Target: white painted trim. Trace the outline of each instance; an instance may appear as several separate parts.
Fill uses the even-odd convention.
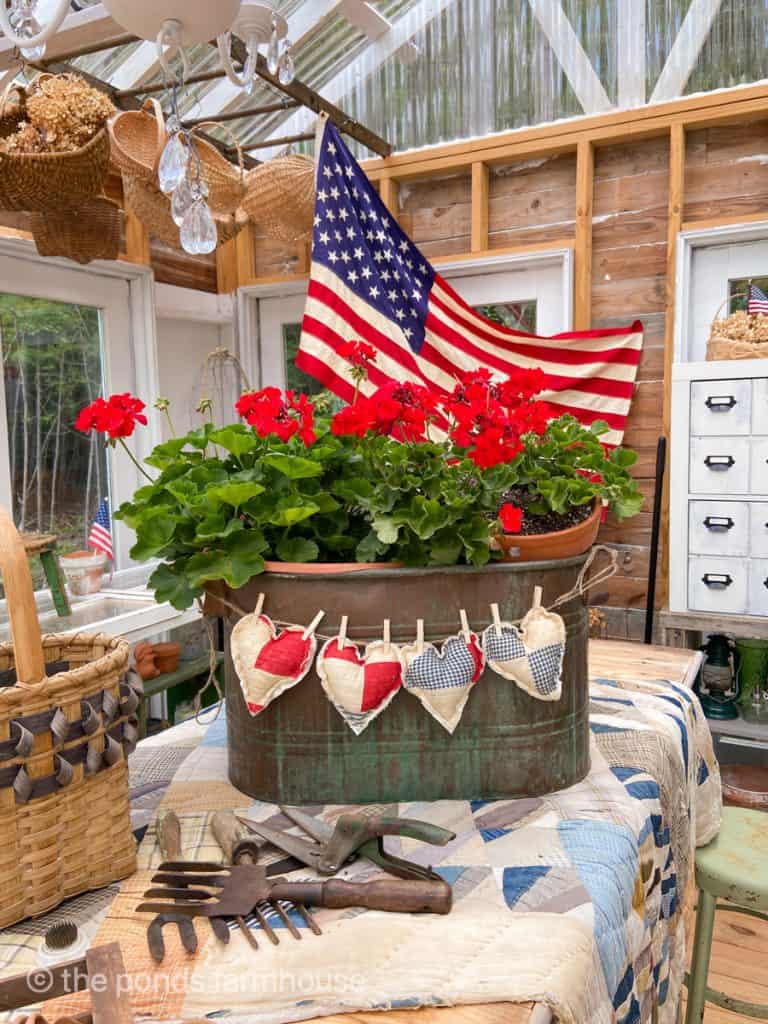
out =
[[[46,56],[50,58],[79,47],[92,44],[101,40],[124,34],[125,31],[106,11],[101,3],[82,11],[74,12],[66,16],[62,25],[52,39],[48,42]],[[7,38],[0,36],[0,71],[19,63],[14,54],[14,48]]]
[[[231,324],[234,316],[234,303],[232,295],[203,292],[193,289],[165,284],[155,284],[155,304],[156,314],[159,319],[168,319],[216,324]]]
[[[617,74],[618,80],[617,105],[621,110],[642,105],[646,102],[646,47],[644,43],[646,39],[646,0],[618,0],[616,6],[617,28]]]
[[[692,0],[650,98],[652,103],[665,101],[681,96],[705,41],[711,29],[712,23],[722,4],[722,0]]]
[[[560,0],[530,0],[531,7],[541,29],[546,37],[586,115],[606,112],[614,108],[609,98],[561,5]],[[620,4],[629,0],[619,0]]]

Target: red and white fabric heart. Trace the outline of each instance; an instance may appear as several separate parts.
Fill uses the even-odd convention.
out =
[[[342,616],[338,637],[326,641],[317,659],[316,669],[326,694],[355,734],[359,735],[390,703],[402,685],[403,677],[403,663],[399,646],[390,642],[389,619],[384,622],[383,639],[368,644],[362,654],[356,644],[346,638],[347,616]]]
[[[466,613],[461,610],[462,632],[445,640],[440,650],[432,643],[424,643],[424,623],[422,619],[417,620],[417,639],[415,644],[406,645],[401,649],[405,666],[404,687],[420,700],[424,708],[450,733],[454,731],[460,720],[471,690],[482,674],[485,666],[484,654],[478,636],[469,629]]]
[[[308,627],[290,625],[279,631],[270,617],[262,613],[264,595],[260,595],[255,611],[242,617],[233,628],[230,644],[233,662],[248,709],[253,717],[265,709],[275,698],[301,681],[311,668],[317,649],[315,630],[324,614],[320,611]]]
[[[513,681],[532,697],[545,701],[558,701],[562,694],[562,672],[566,643],[566,630],[562,617],[543,608],[539,605],[540,591],[537,587],[533,605],[518,626],[500,619],[498,605],[491,605],[494,622],[483,631],[483,647],[489,668],[504,678]]]

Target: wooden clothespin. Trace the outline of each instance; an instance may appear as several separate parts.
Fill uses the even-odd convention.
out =
[[[533,595],[532,608],[539,608],[541,605],[543,590],[541,586],[535,586]]]
[[[465,609],[460,609],[460,617],[462,633],[465,641],[468,645],[471,644],[472,636],[468,620],[467,614]]]
[[[501,635],[502,627],[498,603],[493,603],[490,605],[492,617],[495,628],[496,635]]]
[[[309,625],[307,626],[302,635],[302,639],[306,640],[313,634],[325,614],[324,610],[319,610]]]
[[[253,613],[256,617],[260,616],[264,605],[265,599],[265,594],[260,592]]]
[[[383,642],[388,645],[391,641],[391,636],[390,619],[383,619],[383,628],[382,632],[383,638]]]
[[[416,642],[417,654],[423,653],[424,647],[424,619],[417,619],[416,627],[417,626]]]
[[[348,622],[348,615],[342,615],[340,622],[337,644],[339,648],[343,649],[347,641],[347,635],[346,637]]]

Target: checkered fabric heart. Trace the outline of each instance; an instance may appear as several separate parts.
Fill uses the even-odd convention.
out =
[[[471,689],[484,670],[484,656],[478,637],[472,632],[469,643],[461,634],[445,640],[440,651],[431,643],[424,644],[420,652],[417,644],[403,646],[402,652],[406,668],[403,684],[407,690],[418,697],[424,707],[448,732],[452,733],[460,720]]]
[[[530,695],[540,700],[551,701],[559,700],[562,692],[562,669],[566,640],[565,626],[560,616],[537,607],[530,610],[522,621],[519,629],[511,623],[501,623],[499,630],[494,623],[483,632],[483,647],[489,667],[504,678],[513,681]]]
[[[279,695],[299,682],[310,669],[316,652],[317,642],[314,634],[304,637],[304,626],[290,626],[279,632],[270,618],[266,615],[253,613],[242,617],[233,628],[231,639],[231,651],[234,665],[250,713],[255,716]]]
[[[359,735],[388,705],[402,685],[403,664],[399,646],[382,640],[368,644],[362,657],[356,644],[346,639],[344,643],[337,637],[326,642],[317,659],[316,669],[326,694],[355,734]]]

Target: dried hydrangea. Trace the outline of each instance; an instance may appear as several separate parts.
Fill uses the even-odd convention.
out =
[[[749,314],[745,311],[737,311],[728,316],[713,323],[712,330],[712,335],[720,339],[726,339],[762,343],[768,342],[768,316],[761,314]]]
[[[0,149],[8,153],[71,152],[80,148],[92,139],[104,125],[115,109],[108,96],[87,84],[83,79],[75,75],[67,74],[44,79],[33,87],[26,100],[26,120],[20,124],[16,132],[0,142]]]

